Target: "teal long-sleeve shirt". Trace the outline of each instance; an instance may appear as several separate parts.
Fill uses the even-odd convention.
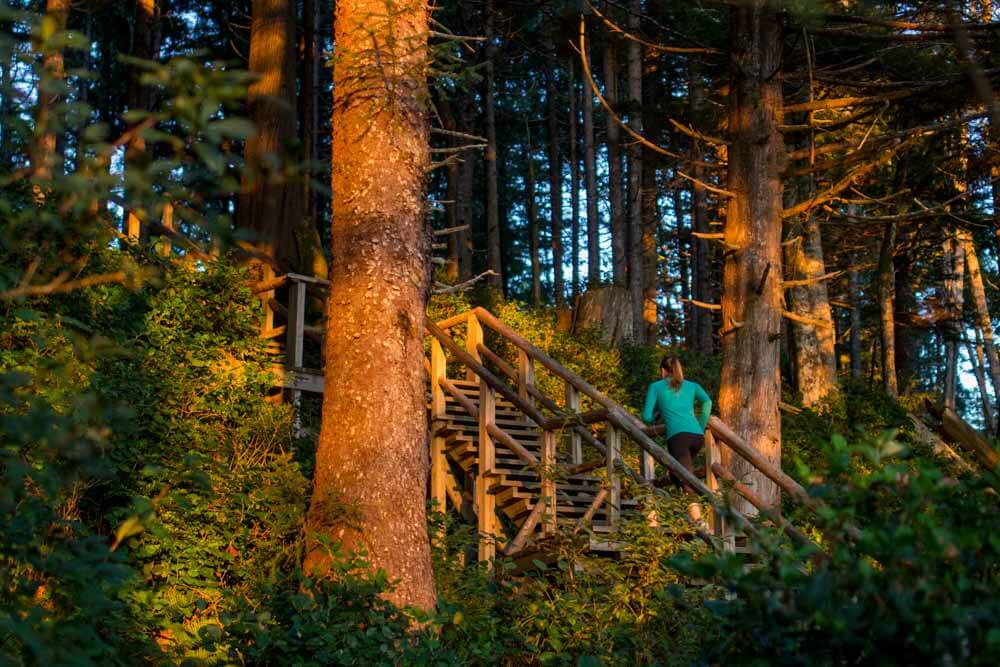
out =
[[[704,434],[711,411],[712,402],[709,396],[699,384],[685,380],[679,389],[674,389],[668,380],[658,380],[649,386],[642,415],[644,422],[651,425],[658,412],[665,425],[667,439],[679,433],[689,433]],[[696,399],[700,404],[700,419],[695,417],[694,406]]]

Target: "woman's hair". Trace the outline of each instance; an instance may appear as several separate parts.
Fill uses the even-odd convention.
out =
[[[660,368],[670,376],[670,384],[675,390],[680,388],[684,380],[683,368],[678,358],[669,355],[664,357],[661,363]]]

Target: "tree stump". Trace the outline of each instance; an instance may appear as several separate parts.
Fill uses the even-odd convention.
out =
[[[575,332],[594,329],[598,330],[604,343],[616,346],[634,339],[631,298],[627,288],[615,286],[604,286],[590,289],[581,295],[575,304],[573,330]]]

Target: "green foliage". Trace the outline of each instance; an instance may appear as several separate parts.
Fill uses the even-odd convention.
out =
[[[709,648],[708,660],[739,664],[899,664],[995,664],[1000,656],[1000,637],[994,623],[1000,608],[997,598],[998,512],[993,475],[955,479],[925,459],[908,458],[906,449],[888,434],[853,446],[836,436],[827,449],[822,482],[811,491],[827,500],[831,508],[816,520],[830,558],[804,566],[806,554],[786,549],[770,549],[759,555],[760,563],[747,569],[734,557],[677,562],[683,571],[696,576],[724,578],[733,597],[711,604],[720,624],[720,644]],[[857,542],[844,537],[847,521],[863,528]]]

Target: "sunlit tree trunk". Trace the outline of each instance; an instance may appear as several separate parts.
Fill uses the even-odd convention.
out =
[[[1000,357],[994,339],[994,332],[990,314],[979,260],[971,232],[963,228],[957,231],[959,241],[962,245],[965,258],[970,292],[975,311],[976,323],[982,334],[986,356],[988,373],[994,390],[994,397],[1000,397]],[[1000,411],[995,412],[1000,416]]]
[[[944,406],[954,410],[956,406],[958,379],[959,348],[963,332],[963,308],[965,259],[962,245],[954,232],[950,230],[945,239],[942,249],[942,257],[944,280],[944,312],[942,332],[944,340],[945,354],[945,374],[943,392]]]
[[[692,210],[691,215],[691,291],[693,299],[702,303],[714,303],[716,294],[712,284],[712,270],[710,241],[695,234],[709,234],[709,215],[706,189],[700,184],[705,178],[704,168],[695,164],[693,173],[699,182],[693,183],[691,187]],[[713,350],[713,319],[711,310],[693,305],[691,309],[692,325],[692,335],[691,350],[701,354],[711,354]],[[704,113],[705,95],[704,86],[696,67],[692,64],[689,69],[690,85],[690,105],[693,118],[702,117]],[[700,160],[704,158],[695,141],[695,159]]]
[[[29,157],[32,176],[40,183],[35,188],[35,198],[42,202],[45,195],[41,184],[52,178],[54,165],[56,161],[57,124],[53,114],[54,107],[60,102],[60,93],[58,87],[65,78],[65,65],[64,54],[60,49],[46,51],[42,62],[44,73],[38,91],[38,99],[35,116],[35,126],[34,135],[29,145]],[[66,28],[71,5],[70,0],[46,0],[45,20],[51,22],[55,32],[63,32]]]
[[[583,94],[583,153],[584,168],[586,184],[587,206],[588,285],[592,286],[600,283],[600,261],[599,232],[600,221],[597,204],[597,184],[593,108],[593,93],[585,80]],[[584,56],[589,58],[589,46],[588,51]]]
[[[159,57],[160,35],[158,11],[155,0],[135,0],[135,24],[133,36],[133,55],[144,60],[154,60]],[[128,105],[131,110],[149,110],[152,103],[149,88],[141,84],[140,78],[143,69],[132,67],[130,71],[130,77],[128,91]],[[145,141],[141,133],[135,132],[126,145],[125,162],[125,169],[137,168],[146,151]],[[133,211],[129,210],[126,214],[126,234],[130,240],[139,241],[146,233],[139,218]]]
[[[988,433],[996,435],[997,427],[987,385],[984,354],[981,335],[978,329],[975,329],[975,345],[966,340],[968,354],[975,374],[980,395],[985,427]]]
[[[779,131],[783,110],[780,70],[783,44],[782,14],[763,0],[757,0],[729,8],[730,81],[728,123],[730,138],[727,188],[732,194],[727,209],[725,244],[735,250],[726,256],[723,279],[722,312],[722,373],[719,397],[720,417],[773,464],[780,466],[781,442],[779,353],[782,303],[782,267],[781,244],[783,186],[781,175],[787,161],[783,138]],[[776,485],[742,459],[727,452],[725,462],[737,477],[749,483],[767,506],[776,507],[781,494]],[[740,508],[751,513],[754,508],[744,505]]]
[[[332,123],[332,234],[334,255],[327,309],[325,390],[313,490],[307,522],[309,539],[305,570],[320,575],[328,571],[331,560],[319,538],[341,542],[348,551],[363,549],[373,568],[382,569],[399,584],[389,596],[394,602],[431,610],[436,602],[425,513],[427,466],[423,360],[424,312],[428,289],[428,240],[424,225],[426,172],[429,164],[427,105],[428,7],[420,0],[337,0],[334,36],[338,47]]]
[[[789,240],[785,246],[786,269],[790,281],[797,281],[805,284],[794,284],[786,293],[791,299],[793,313],[802,319],[791,324],[795,341],[795,371],[803,405],[810,407],[819,403],[835,391],[837,381],[834,325],[826,281],[822,278],[826,274],[819,220],[814,216],[807,216],[793,223]]]
[[[569,150],[571,205],[571,256],[572,297],[574,301],[579,294],[580,284],[580,204],[579,200],[580,186],[578,150],[578,125],[577,92],[574,61],[570,59],[568,69],[569,125]]]
[[[623,287],[627,285],[627,248],[628,234],[624,203],[621,140],[621,129],[616,120],[606,114],[606,137],[608,161],[610,218],[613,279],[614,284]],[[605,46],[604,57],[605,97],[610,106],[617,110],[619,106],[619,67],[615,42],[611,41]]]
[[[498,289],[503,290],[504,281],[502,263],[498,190],[497,153],[494,65],[497,50],[494,41],[494,29],[495,21],[493,0],[486,0],[486,23],[485,27],[486,49],[484,110],[485,114],[487,146],[485,156],[486,180],[487,268],[495,273],[489,277],[489,283]]]
[[[557,306],[562,305],[565,297],[565,290],[563,276],[563,252],[562,173],[561,152],[559,146],[560,136],[558,118],[558,105],[555,70],[555,53],[548,53],[546,59],[546,102],[548,137],[548,168],[550,195],[551,235],[553,270],[553,283],[554,301]]]
[[[248,88],[248,113],[257,131],[246,141],[245,160],[250,170],[244,177],[237,207],[237,225],[254,233],[257,251],[282,270],[324,276],[326,268],[315,227],[304,216],[303,187],[289,177],[284,166],[274,169],[275,160],[280,165],[287,155],[289,147],[297,144],[296,109],[295,25],[296,3],[292,0],[253,0],[249,69],[256,78]]]
[[[883,388],[892,396],[898,396],[898,388],[896,368],[895,335],[894,278],[893,257],[896,245],[896,223],[892,222],[886,225],[880,249],[878,267],[878,298],[880,314],[881,354],[881,365]]]

